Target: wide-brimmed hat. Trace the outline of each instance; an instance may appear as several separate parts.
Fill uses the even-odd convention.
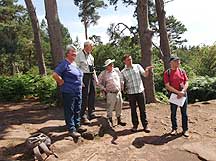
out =
[[[114,62],[115,62],[115,59],[107,59],[104,63],[104,67],[105,67]]]
[[[169,62],[179,60],[181,59],[177,56],[175,55],[172,55],[169,60]]]

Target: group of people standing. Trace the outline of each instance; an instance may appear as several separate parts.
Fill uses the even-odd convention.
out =
[[[107,59],[104,63],[105,70],[100,73],[98,77],[97,77],[94,66],[94,58],[92,55],[93,44],[91,40],[84,41],[84,48],[78,54],[74,45],[68,45],[66,48],[66,57],[55,69],[53,73],[53,77],[61,88],[64,104],[64,113],[66,125],[70,136],[77,138],[81,136],[81,133],[87,131],[87,129],[80,125],[90,124],[90,120],[96,117],[94,112],[95,110],[95,86],[97,86],[106,94],[107,108],[107,118],[113,127],[113,120],[112,113],[115,108],[115,115],[117,119],[117,125],[126,126],[126,122],[123,121],[121,116],[123,103],[122,94],[122,90],[127,93],[131,110],[131,117],[133,126],[131,129],[132,132],[136,132],[138,127],[139,122],[137,112],[137,104],[139,109],[141,123],[145,132],[149,132],[151,131],[148,125],[147,114],[146,115],[144,88],[142,80],[142,76],[147,77],[154,66],[149,66],[144,69],[140,64],[133,64],[132,58],[130,54],[124,54],[123,61],[126,67],[121,71],[114,66],[115,59]],[[167,89],[171,92],[176,93],[180,97],[186,96],[187,86],[188,88],[188,79],[185,72],[182,74],[179,67],[180,63],[180,59],[177,57],[171,57],[170,60],[171,67],[170,72],[164,72],[164,82]],[[187,117],[187,101],[185,101],[184,107],[181,107],[183,132],[184,136],[189,136],[188,132]],[[171,104],[171,115],[172,129],[171,134],[173,135],[177,134],[177,124],[176,117],[177,105]]]

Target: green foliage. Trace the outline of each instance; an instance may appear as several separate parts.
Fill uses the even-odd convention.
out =
[[[10,77],[5,77],[1,76],[0,79],[0,101],[17,101],[21,100],[26,97],[33,96],[39,98],[40,101],[43,102],[47,103],[51,103],[55,102],[56,90],[56,85],[55,81],[50,77],[52,76],[45,76],[26,74],[22,74],[24,75],[17,75]]]
[[[168,97],[162,92],[156,92],[156,99],[159,100],[164,103],[168,103]]]
[[[215,55],[216,50],[216,46],[208,47],[209,46],[205,46],[201,48],[198,51],[193,53],[193,59],[194,57],[193,64],[192,64],[195,70],[196,74],[203,76],[207,75],[211,77],[216,76],[216,53]]]
[[[185,42],[187,42],[187,40],[182,38],[182,36],[187,30],[184,24],[183,24],[179,21],[173,16],[168,16],[166,20],[167,22],[166,21],[167,27],[167,32],[169,37],[170,43],[170,47],[174,49],[181,45]]]
[[[43,51],[45,58],[46,65],[48,68],[52,68],[53,67],[52,63],[52,59],[50,43],[49,39],[48,28],[46,21],[43,19],[40,25],[41,33],[41,39]],[[63,40],[62,44],[65,49],[68,44],[74,44],[71,37],[69,32],[67,28],[62,24],[60,24],[60,28],[62,35]],[[76,43],[75,46],[78,46]]]
[[[104,2],[103,0],[90,0],[92,1],[86,0],[74,0],[74,4],[79,7],[79,11],[78,15],[81,19],[81,21],[84,25],[86,32],[87,30],[87,29],[91,24],[96,25],[98,20],[99,20],[100,17],[98,11],[97,13],[97,9],[104,8],[107,6]]]
[[[167,18],[166,16],[166,21],[167,31],[171,49],[175,50],[176,49],[181,46],[184,42],[188,41],[181,36],[187,31],[187,30],[186,26],[179,21],[173,16],[168,16]],[[138,25],[134,26],[127,26],[124,22],[120,22],[115,25],[116,24],[111,24],[110,26],[107,30],[108,34],[110,37],[110,41],[114,42],[115,43],[119,41],[121,39],[125,37],[124,32],[125,31],[129,31],[132,36],[132,42],[137,44],[139,43],[138,38],[139,40],[138,31]],[[148,1],[148,15],[150,28],[154,31],[154,34],[158,39],[159,35],[159,28],[156,11],[154,1]],[[127,6],[135,6],[137,5],[137,1],[133,0],[121,0],[121,2]],[[115,5],[117,10],[118,3],[119,0],[107,0],[110,2],[110,5]],[[136,7],[135,8],[133,17],[137,17],[137,14]],[[121,24],[121,26],[118,25]]]
[[[165,92],[166,90],[164,88],[163,78],[164,68],[162,63],[160,61],[158,64],[158,62],[154,64],[154,71],[153,69],[154,75],[154,79],[155,89],[156,91]]]
[[[56,101],[57,100],[56,98],[57,90],[55,81],[53,80],[51,76],[44,76],[39,79],[41,80],[38,80],[36,86],[38,87],[35,90],[36,95],[39,99],[41,102],[48,103],[52,103]]]
[[[194,79],[191,81],[190,80],[190,85],[188,91],[189,98],[189,102],[192,103],[198,101],[205,101],[213,99],[216,99],[216,77],[213,77],[211,78],[207,76],[203,77],[204,76],[201,76]]]
[[[192,47],[188,49],[186,48],[180,48],[175,51],[181,58],[181,60],[183,65],[186,64],[190,67],[190,70],[188,71],[193,71],[194,74],[200,76],[206,76],[215,77],[216,75],[216,45],[212,45],[214,46],[205,46],[199,47],[201,46]]]
[[[29,79],[27,77],[18,75],[17,76],[11,77],[0,77],[0,100],[3,101],[8,101],[10,100],[14,101],[23,99],[26,94],[29,93]]]
[[[133,58],[133,62],[136,63],[140,63],[141,59],[140,49],[139,46],[135,46],[132,48],[128,46],[128,40],[126,39],[121,41],[119,46],[114,46],[110,44],[103,45],[99,45],[94,49],[93,53],[94,53],[96,69],[97,71],[101,71],[104,70],[103,65],[106,59],[110,58],[111,59],[115,59],[115,66],[120,68],[121,70],[124,66],[123,61],[122,59],[124,55],[124,54],[129,53],[131,54]]]
[[[0,15],[3,15],[2,17],[0,16],[0,51],[1,57],[4,59],[0,59],[0,63],[2,67],[1,69],[0,67],[0,73],[9,75],[14,74],[14,72],[20,71],[24,71],[25,72],[28,68],[30,63],[28,62],[34,62],[34,59],[32,59],[31,54],[33,46],[32,44],[33,36],[30,22],[28,18],[27,13],[23,6],[16,4],[17,0],[1,0],[0,3],[2,4],[0,8]]]

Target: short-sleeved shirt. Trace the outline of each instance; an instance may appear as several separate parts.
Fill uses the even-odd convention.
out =
[[[54,71],[60,76],[61,76],[64,81],[64,84],[60,87],[61,91],[61,92],[65,93],[80,94],[82,93],[82,86],[83,72],[77,67],[75,63],[71,63],[66,60],[63,60],[55,69]]]
[[[177,90],[181,90],[182,87],[183,89],[183,87],[188,80],[188,78],[185,71],[181,69],[177,68],[176,70],[169,69],[169,76],[168,74],[168,70],[164,72],[164,84],[167,84],[168,83]]]
[[[90,73],[93,71],[90,71],[89,66],[92,66],[93,68],[94,64],[94,58],[91,53],[88,54],[83,50],[78,53],[76,58],[75,61],[77,65],[83,72],[84,73]]]
[[[118,68],[114,68],[111,72],[109,72],[106,70],[102,71],[98,77],[99,85],[101,89],[105,88],[107,92],[116,92],[121,91],[121,74]]]
[[[140,64],[132,64],[132,67],[130,68],[125,67],[122,71],[121,70],[122,75],[126,88],[127,95],[128,94],[135,94],[142,93],[144,90],[143,81],[142,83],[141,75],[143,75],[144,77],[145,72],[143,68]]]

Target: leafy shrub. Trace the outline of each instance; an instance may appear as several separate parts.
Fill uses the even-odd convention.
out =
[[[154,80],[155,90],[158,92],[162,92],[166,89],[163,88],[165,88],[164,84],[163,79],[164,68],[162,63],[156,63],[158,64],[154,64],[154,70],[153,68],[154,72]]]
[[[201,77],[197,77],[197,78],[190,81],[188,92],[189,98],[189,102],[192,103],[198,101],[205,101],[213,99],[216,99],[216,77],[211,78],[207,76],[199,76]]]
[[[164,103],[168,103],[168,97],[162,92],[156,92],[156,98],[162,102]]]
[[[0,77],[0,100],[3,101],[10,101],[8,100],[16,101],[24,98],[24,96],[28,95],[29,92],[30,94],[30,82],[29,77],[28,77],[24,75],[17,75],[13,77]]]
[[[24,75],[17,75],[10,77],[5,77],[1,76],[0,79],[0,101],[18,101],[28,96],[31,96],[38,97],[40,101],[47,103],[51,103],[55,101],[55,97],[57,89],[56,90],[56,85],[55,81],[50,77],[52,76],[45,76],[41,77],[40,75],[22,74]]]
[[[38,96],[40,101],[43,102],[48,103],[52,103],[56,101],[56,96],[57,90],[55,81],[53,80],[51,76],[45,76],[41,77],[39,81],[38,80],[36,86],[38,87],[35,90],[36,96]]]

